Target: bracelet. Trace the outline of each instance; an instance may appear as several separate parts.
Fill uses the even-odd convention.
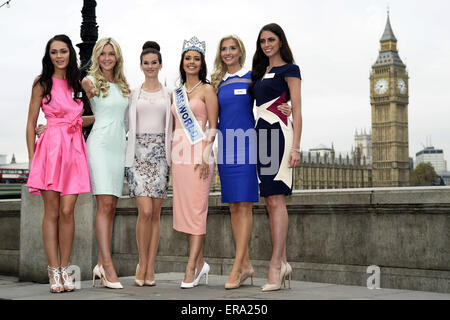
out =
[[[295,152],[301,153],[301,151],[302,150],[298,149],[292,147],[291,150],[293,151],[297,151]]]

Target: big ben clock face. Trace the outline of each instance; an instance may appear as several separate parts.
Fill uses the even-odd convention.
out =
[[[388,88],[388,82],[384,79],[379,79],[375,84],[375,89],[376,93],[381,94],[387,93],[386,92]]]
[[[406,92],[406,83],[403,79],[399,79],[397,84],[399,92],[401,93],[399,94],[405,94]]]

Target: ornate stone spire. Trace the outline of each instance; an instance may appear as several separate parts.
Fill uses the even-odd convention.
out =
[[[397,40],[394,35],[390,21],[389,11],[388,9],[387,16],[387,20],[384,32],[380,41],[380,52],[376,62],[372,67],[382,66],[395,65],[405,67],[398,53],[397,46]]]
[[[387,20],[384,32],[380,41],[393,41],[397,42],[397,40],[394,34],[391,26],[389,13],[389,9],[388,7],[387,16]]]

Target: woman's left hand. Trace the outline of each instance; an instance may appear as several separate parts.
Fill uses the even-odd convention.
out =
[[[282,114],[288,117],[291,115],[292,111],[292,106],[286,103],[283,103],[277,107],[280,112],[282,112]]]
[[[292,150],[290,151],[289,162],[289,168],[293,168],[297,167],[300,163],[300,153],[294,150]]]
[[[38,139],[45,130],[46,130],[46,125],[40,124],[35,128],[35,132],[38,137]]]
[[[200,171],[200,178],[204,180],[206,180],[209,176],[210,172],[210,168],[208,164],[204,162],[201,163],[203,164],[196,164],[194,168],[194,170],[197,170],[198,167]]]

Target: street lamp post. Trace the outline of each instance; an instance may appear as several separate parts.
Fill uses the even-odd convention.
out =
[[[89,67],[93,48],[98,38],[98,27],[96,21],[95,9],[97,4],[95,0],[83,0],[83,7],[81,11],[82,15],[82,22],[80,30],[80,35],[83,42],[76,45],[80,48],[80,57],[81,65],[83,76],[86,74]]]
[[[91,62],[91,57],[94,46],[98,38],[98,27],[96,21],[95,9],[97,4],[95,0],[83,0],[83,7],[81,11],[82,15],[82,22],[80,30],[80,35],[83,42],[76,45],[80,48],[81,77],[85,77],[89,69]],[[87,127],[83,127],[83,135],[85,139],[87,139],[92,128],[92,125]],[[91,115],[93,114],[88,101],[85,101],[85,110],[84,115]]]

